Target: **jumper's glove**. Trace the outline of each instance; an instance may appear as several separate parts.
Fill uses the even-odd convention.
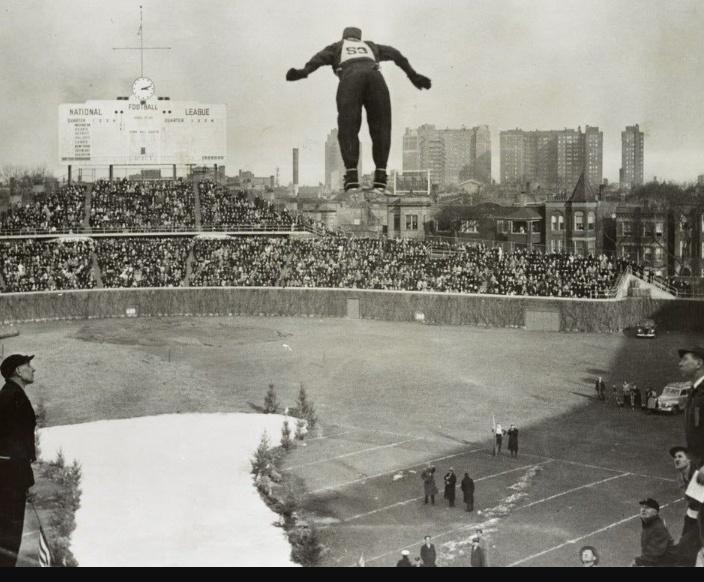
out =
[[[286,81],[296,81],[301,79],[305,79],[308,75],[304,69],[298,69],[292,68],[287,71],[286,76]]]
[[[424,76],[416,73],[412,75],[409,75],[409,78],[413,84],[417,89],[431,89],[431,80]]]

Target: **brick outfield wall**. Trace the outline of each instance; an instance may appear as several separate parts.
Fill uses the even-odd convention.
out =
[[[550,298],[336,289],[266,288],[190,288],[126,289],[0,294],[0,324],[41,321],[125,317],[128,309],[134,309],[135,315],[143,317],[230,315],[324,317],[343,318],[348,316],[348,299],[358,299],[361,319],[392,321],[415,321],[420,313],[424,322],[434,324],[524,328],[526,320],[526,311],[559,313],[560,331],[614,333],[635,325],[643,318],[652,317],[661,329],[696,331],[704,331],[704,301],[690,300],[654,300],[650,298],[628,298],[617,300],[578,300]]]

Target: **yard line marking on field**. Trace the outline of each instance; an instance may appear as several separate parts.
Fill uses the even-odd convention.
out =
[[[392,504],[378,509],[363,513],[341,520],[341,523],[347,523],[365,517],[390,510],[391,509],[424,499],[424,496],[419,496]],[[474,480],[476,482],[482,481],[500,476],[518,471],[535,467],[547,464],[553,461],[548,460],[537,464],[526,465],[481,477]]]
[[[588,488],[628,476],[633,475],[630,473],[624,473],[617,475],[576,487],[551,496],[543,499],[538,500],[516,508],[515,511],[519,511],[525,509],[547,502],[562,496],[570,494],[583,489]]]
[[[410,466],[390,471],[386,471],[352,480],[335,485],[322,488],[309,492],[305,495],[314,495],[328,491],[332,491],[351,485],[386,475],[391,475],[399,472],[408,471],[412,469],[456,457],[484,451],[484,448],[478,448],[436,458]]]
[[[517,512],[551,500],[564,495],[586,488],[591,487],[609,481],[630,475],[628,472],[623,474],[592,482],[534,502],[515,508],[511,513]],[[432,534],[431,538],[436,539],[457,533],[461,531],[479,526],[477,523],[463,525],[457,528],[436,534]],[[416,542],[378,556],[366,559],[367,563],[372,562],[391,555],[398,554],[403,550],[412,548],[418,545],[417,540]],[[550,462],[554,462],[552,459],[539,464],[546,464]],[[534,467],[539,465],[530,465]]]
[[[524,455],[542,459],[550,459],[554,461],[586,468],[595,469],[617,473],[623,473],[624,471],[620,470],[596,465],[588,464],[570,460],[542,455],[527,453],[523,453]],[[629,473],[634,476],[675,483],[677,479],[668,478],[659,476],[630,472]]]
[[[310,462],[285,468],[284,471],[291,471],[306,467],[312,466],[345,458],[379,450],[396,447],[421,440],[419,437],[407,440],[384,445],[381,445],[344,454],[333,457]]]
[[[320,440],[331,439],[339,437],[353,432],[355,431],[349,430],[345,430],[347,431],[342,431],[340,432],[322,436],[318,437],[314,437],[306,440],[308,442]]]
[[[408,438],[415,438],[417,435],[374,429],[368,428],[364,428],[346,424],[344,425],[336,425],[342,428],[351,429],[350,432],[356,431],[390,435],[393,436]],[[434,442],[446,444],[451,443],[458,444],[458,439],[447,438],[441,439],[426,436],[422,439],[430,442]],[[462,441],[466,444],[469,444],[469,441]]]
[[[634,515],[618,521],[574,539],[564,542],[560,544],[519,560],[508,565],[508,567],[514,567],[529,561],[567,546],[578,543],[588,538],[638,518],[640,517],[640,513]],[[684,498],[679,498],[669,503],[661,506],[661,509],[677,503],[684,500]]]

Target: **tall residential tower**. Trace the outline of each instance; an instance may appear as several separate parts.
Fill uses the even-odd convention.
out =
[[[620,170],[620,182],[622,187],[635,187],[644,184],[644,133],[640,131],[638,124],[631,126],[627,126],[621,135],[622,143],[622,166]]]
[[[423,170],[429,171],[431,183],[442,187],[471,178],[487,183],[491,182],[491,137],[489,127],[484,125],[471,128],[449,129],[438,129],[433,125],[426,124],[414,129],[407,128],[403,137],[403,172]]]

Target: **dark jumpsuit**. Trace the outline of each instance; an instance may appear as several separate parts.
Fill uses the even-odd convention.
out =
[[[391,145],[391,106],[388,88],[379,69],[379,61],[392,61],[410,77],[416,74],[406,58],[395,48],[366,41],[362,42],[371,48],[373,54],[347,60],[341,63],[342,57],[343,41],[338,41],[319,52],[305,65],[304,70],[308,75],[322,66],[330,65],[340,79],[336,98],[338,114],[338,139],[343,160],[346,169],[357,169],[359,159],[359,141],[358,136],[361,124],[363,106],[366,111],[370,134],[372,141],[372,155],[377,169],[386,169]]]

